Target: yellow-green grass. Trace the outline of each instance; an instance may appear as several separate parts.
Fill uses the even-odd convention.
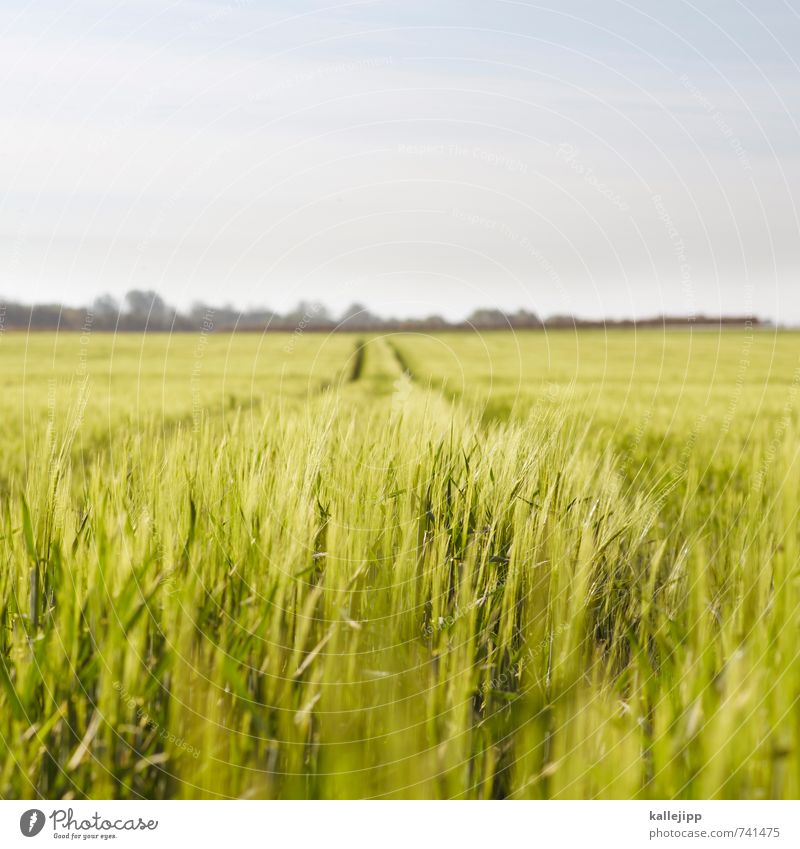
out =
[[[88,384],[78,437],[78,449],[83,455],[90,454],[122,432],[136,432],[149,423],[168,428],[196,429],[204,416],[222,417],[234,410],[257,410],[265,401],[278,399],[290,405],[348,377],[352,368],[354,339],[343,335],[287,334],[128,334],[88,333],[8,333],[0,337],[0,367],[4,412],[4,433],[0,443],[0,480],[7,481],[11,472],[20,470],[20,459],[31,452],[49,422],[70,417],[83,383]]]
[[[780,409],[791,386],[800,384],[800,334],[742,327],[724,330],[690,330],[586,331],[557,330],[546,332],[445,333],[434,336],[398,334],[388,338],[420,382],[442,388],[448,395],[485,405],[486,418],[502,418],[516,414],[524,416],[534,402],[558,405],[596,423],[612,424],[624,431],[649,409],[647,430],[666,432],[702,412],[715,421],[736,423],[736,431],[759,415],[770,416]]]
[[[444,334],[440,336],[91,337],[92,375],[75,374],[79,336],[5,336],[0,341],[7,390],[27,428],[4,438],[3,455],[15,457],[0,493],[0,796],[76,797],[795,798],[800,790],[800,592],[797,335],[742,331],[715,333]],[[39,396],[56,371],[62,389],[55,409]]]

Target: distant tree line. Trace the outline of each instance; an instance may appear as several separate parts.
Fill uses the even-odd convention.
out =
[[[109,295],[101,295],[89,306],[81,308],[66,306],[56,303],[31,305],[0,300],[0,329],[140,331],[163,332],[192,331],[295,331],[446,330],[478,329],[483,330],[563,328],[574,327],[608,327],[762,325],[761,319],[749,316],[710,317],[706,316],[660,316],[643,320],[584,320],[566,314],[542,319],[535,313],[522,309],[509,313],[496,309],[484,308],[476,310],[462,322],[451,322],[438,315],[416,318],[385,318],[372,313],[362,304],[354,303],[340,315],[333,315],[325,305],[317,301],[302,301],[291,311],[280,314],[266,308],[239,310],[230,305],[220,307],[198,302],[184,313],[169,304],[155,291],[131,290],[121,302]]]

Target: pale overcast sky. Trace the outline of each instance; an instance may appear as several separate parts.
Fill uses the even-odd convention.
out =
[[[130,288],[152,288],[182,307],[196,300],[287,309],[300,299],[320,299],[338,311],[355,299],[384,314],[461,317],[478,305],[585,316],[644,316],[659,313],[755,313],[785,321],[800,322],[800,4],[795,0],[707,0],[684,2],[397,0],[382,2],[95,0],[4,0],[0,9],[0,297],[85,304],[102,291],[121,296]]]

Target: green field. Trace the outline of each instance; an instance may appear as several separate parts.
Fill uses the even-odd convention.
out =
[[[742,330],[401,334],[138,335],[0,334],[3,428],[0,438],[0,796],[4,798],[797,798],[800,794],[800,334]]]

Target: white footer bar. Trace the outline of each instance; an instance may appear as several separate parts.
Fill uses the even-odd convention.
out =
[[[118,846],[176,847],[289,847],[409,849],[416,847],[443,849],[458,843],[480,849],[557,846],[623,849],[648,846],[800,847],[800,803],[760,801],[678,802],[336,802],[175,801],[87,802],[1,801],[0,806],[0,847],[102,843]]]

